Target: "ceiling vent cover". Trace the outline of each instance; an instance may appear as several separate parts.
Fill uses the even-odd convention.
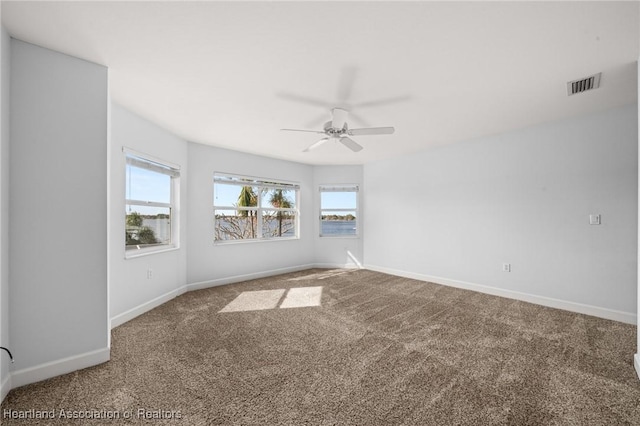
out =
[[[580,93],[590,90],[597,89],[600,85],[601,72],[596,74],[585,78],[577,80],[571,81],[567,83],[567,91],[569,96]]]

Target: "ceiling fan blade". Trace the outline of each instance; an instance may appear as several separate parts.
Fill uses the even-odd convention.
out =
[[[303,152],[308,152],[318,147],[323,144],[329,140],[329,138],[323,138],[303,150]]]
[[[328,118],[326,113],[323,114],[315,117],[315,119],[308,121],[310,122],[305,123],[304,127],[309,128],[317,128],[321,127],[325,122],[326,124],[327,118]]]
[[[288,131],[303,132],[316,133],[320,134],[324,134],[326,132],[322,131],[307,130],[297,129],[279,129],[282,131]]]
[[[352,136],[371,135],[393,134],[395,130],[394,127],[378,127],[374,128],[349,129],[347,133]]]
[[[280,92],[275,95],[283,99],[296,102],[304,103],[309,105],[318,106],[325,108],[329,108],[333,105],[325,101],[318,99],[310,97],[298,95],[284,92]]]
[[[348,111],[345,110],[340,108],[333,108],[332,111],[332,127],[338,129],[343,129],[346,122]]]
[[[341,69],[337,93],[337,100],[342,103],[347,101],[351,96],[351,95],[356,78],[358,69],[354,66],[348,66]]]
[[[398,96],[368,101],[353,104],[353,108],[360,108],[378,106],[407,101],[411,99],[411,96],[407,95],[401,95],[403,96]]]
[[[352,112],[354,111],[349,111],[349,117],[351,121],[357,122],[361,125],[365,127],[372,127],[370,123],[366,120],[362,118],[359,114]]]
[[[344,137],[340,137],[340,142],[344,145],[350,149],[355,152],[357,152],[363,149],[363,147],[351,139],[347,137],[343,136]]]

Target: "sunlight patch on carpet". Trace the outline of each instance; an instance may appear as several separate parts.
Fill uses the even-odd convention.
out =
[[[243,292],[227,305],[218,313],[276,309],[281,301],[279,308],[295,308],[321,306],[322,286],[315,287],[305,287],[286,289],[263,290],[257,291],[247,291]],[[286,291],[286,297],[282,298]]]
[[[243,292],[221,310],[218,312],[235,312],[244,311],[263,310],[276,308],[281,298],[285,291],[285,289],[277,289],[273,290],[247,291]]]
[[[288,279],[288,281],[316,280],[319,280],[331,278],[345,274],[352,273],[354,270],[346,269],[337,269],[333,270],[324,271],[319,273],[313,273],[301,276]]]
[[[295,308],[300,307],[321,306],[322,286],[312,287],[291,288],[288,292],[285,298],[279,308]]]

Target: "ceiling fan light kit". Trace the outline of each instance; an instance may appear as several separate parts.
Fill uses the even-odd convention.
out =
[[[332,116],[332,120],[325,123],[323,131],[319,131],[296,129],[280,129],[284,131],[292,131],[316,133],[327,135],[302,151],[308,152],[322,145],[328,141],[333,140],[339,142],[354,152],[358,152],[364,148],[348,136],[363,136],[374,135],[393,134],[395,130],[394,127],[379,127],[371,128],[349,129],[347,121],[348,111],[341,108],[334,108],[331,110]]]

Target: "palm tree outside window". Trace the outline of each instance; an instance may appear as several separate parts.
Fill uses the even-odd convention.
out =
[[[299,193],[299,185],[275,180],[246,177],[220,173],[214,173],[214,242],[219,243],[234,241],[277,240],[298,238],[298,219],[299,215],[297,202]]]

